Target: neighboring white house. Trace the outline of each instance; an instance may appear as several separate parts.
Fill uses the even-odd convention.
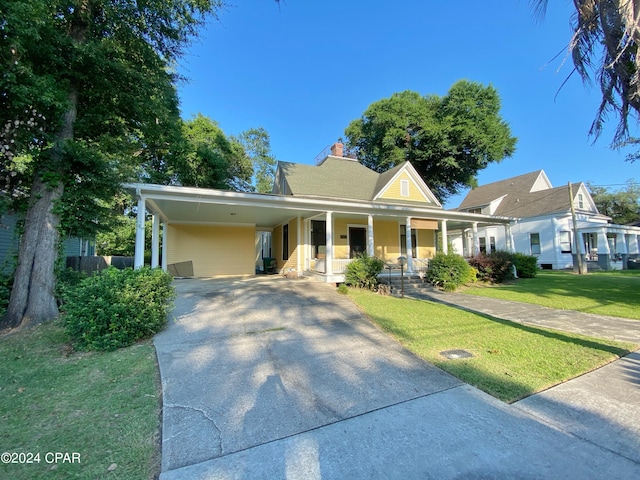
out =
[[[560,269],[573,268],[575,251],[569,185],[554,188],[543,170],[533,172],[485,185],[471,190],[458,208],[460,212],[476,213],[519,218],[511,226],[511,235],[501,226],[483,226],[474,232],[470,229],[451,233],[449,239],[455,251],[466,256],[472,256],[478,252],[489,252],[497,250],[509,250],[509,242],[515,251],[537,256],[539,267],[547,269]],[[639,257],[640,228],[636,226],[611,224],[611,218],[600,214],[589,192],[584,183],[571,184],[581,250],[592,269],[596,267],[607,270],[627,268],[627,261]]]

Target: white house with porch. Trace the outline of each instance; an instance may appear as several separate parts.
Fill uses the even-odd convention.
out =
[[[577,183],[554,188],[543,169],[478,187],[470,191],[457,210],[461,212],[486,214],[519,218],[511,226],[511,237],[505,235],[501,225],[485,225],[476,232],[464,230],[452,241],[456,251],[466,256],[471,256],[477,252],[487,252],[514,247],[517,252],[537,256],[539,267],[549,269],[567,269],[573,267],[575,255],[581,254],[591,269],[620,269],[627,268],[628,261],[637,259],[640,254],[639,245],[640,228],[635,226],[611,224],[611,218],[600,214],[585,184]],[[571,209],[573,203],[579,242],[577,246]],[[474,246],[471,239],[476,238]]]
[[[353,159],[343,157],[341,144],[333,144],[330,153],[316,165],[279,162],[272,194],[264,194],[148,184],[129,184],[125,187],[136,197],[138,206],[135,266],[142,266],[144,259],[144,218],[147,211],[153,215],[151,267],[159,266],[178,276],[211,277],[221,275],[253,275],[267,270],[300,275],[312,275],[326,282],[343,282],[345,266],[363,251],[392,265],[405,256],[409,272],[423,270],[438,249],[447,250],[448,231],[468,229],[476,232],[484,226],[497,225],[508,234],[513,218],[469,212],[446,211],[411,165],[405,162],[384,173],[374,172]]]

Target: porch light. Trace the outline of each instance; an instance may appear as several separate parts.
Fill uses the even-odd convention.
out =
[[[406,265],[407,258],[405,256],[401,256],[397,258],[398,261],[400,266],[403,267]]]

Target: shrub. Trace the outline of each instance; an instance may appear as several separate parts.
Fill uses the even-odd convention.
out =
[[[344,283],[340,283],[338,287],[337,288],[337,292],[344,295],[348,294],[348,288]]]
[[[71,268],[67,268],[65,269],[59,269],[56,273],[56,282],[55,293],[59,304],[62,304],[68,292],[78,287],[83,280],[87,278],[87,274],[81,271],[78,271]]]
[[[378,276],[382,271],[384,267],[384,262],[376,257],[372,257],[364,253],[347,265],[345,272],[345,284],[356,287],[374,290],[378,283]]]
[[[167,317],[175,293],[171,284],[172,276],[158,269],[143,268],[136,270],[129,269],[121,270],[111,267],[81,281],[77,286],[66,291],[62,308],[67,332],[71,336],[74,347],[80,350],[113,350],[130,345],[141,339],[150,337],[159,331],[166,325]]]
[[[514,265],[515,265],[518,277],[523,278],[532,278],[536,276],[538,270],[537,261],[537,257],[532,255],[528,255],[520,253],[514,253],[512,260]]]
[[[479,254],[469,260],[469,264],[478,269],[478,278],[481,280],[496,283],[500,283],[513,278],[513,272],[512,253],[505,251],[497,251],[489,254]]]
[[[427,280],[432,284],[447,291],[452,291],[461,286],[475,280],[475,271],[462,256],[452,253],[447,254],[441,253],[437,253],[429,262],[429,267],[426,274]]]
[[[13,283],[13,275],[5,274],[0,272],[0,318],[2,318],[6,312],[9,303],[12,285]]]

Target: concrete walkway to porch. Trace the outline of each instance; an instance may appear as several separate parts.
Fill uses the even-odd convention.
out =
[[[438,478],[635,479],[640,477],[640,360],[638,353],[566,384],[582,395],[534,396],[509,406],[462,382],[409,353],[365,318],[347,297],[338,294],[332,286],[305,280],[288,280],[281,277],[258,277],[233,280],[177,279],[178,297],[172,321],[155,339],[163,386],[162,470],[159,480],[249,479]]]

